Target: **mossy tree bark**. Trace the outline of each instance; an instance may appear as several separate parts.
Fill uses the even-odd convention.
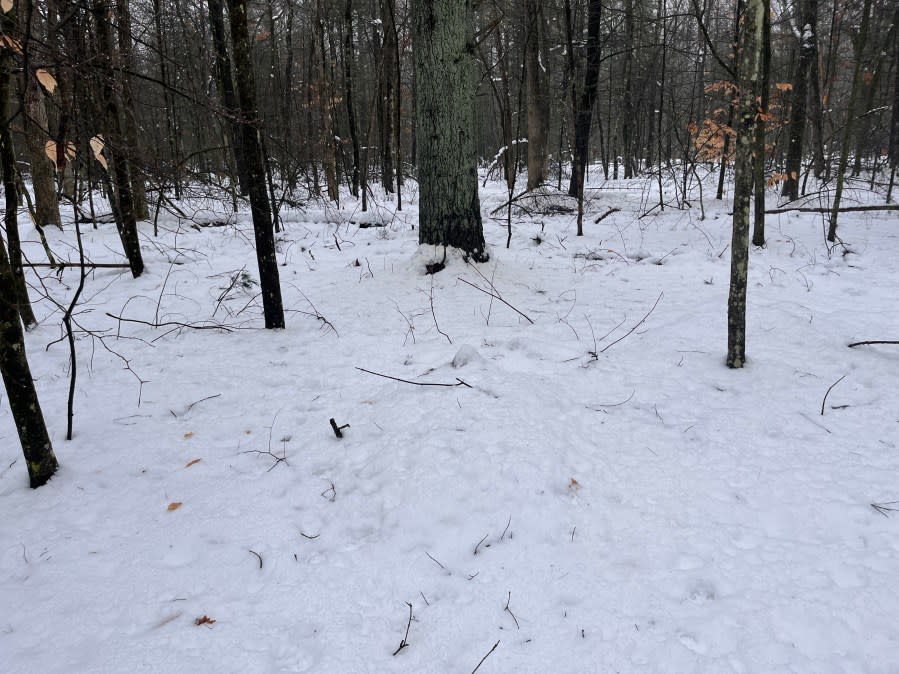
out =
[[[259,139],[255,84],[253,73],[248,29],[246,0],[228,0],[228,6],[237,89],[241,112],[241,143],[246,167],[256,247],[256,251],[266,329],[284,328],[285,324],[270,204],[266,186],[266,180],[261,143]]]
[[[472,67],[474,56],[473,13],[471,0],[434,0],[429,2],[419,1],[412,3],[412,12],[416,98],[416,149],[420,184],[419,243],[457,247],[477,262],[487,260],[478,192],[477,165],[473,135],[473,101],[475,90]]]
[[[753,191],[753,174],[752,170],[754,130],[757,110],[756,101],[761,73],[761,52],[765,5],[765,0],[747,0],[743,23],[738,57],[740,74],[734,170],[735,174],[730,288],[728,302],[728,344],[726,364],[732,368],[742,368],[746,362],[745,347],[745,325],[748,267],[750,207]]]

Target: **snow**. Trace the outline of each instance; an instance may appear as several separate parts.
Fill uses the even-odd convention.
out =
[[[574,214],[516,214],[511,249],[505,249],[505,212],[486,217],[509,197],[503,182],[489,182],[481,194],[491,261],[474,269],[452,250],[438,275],[423,272],[443,251],[417,245],[416,202],[397,214],[388,199],[364,215],[346,194],[341,206],[282,211],[286,230],[277,236],[288,330],[263,331],[249,214],[233,217],[209,199],[180,205],[224,226],[203,227],[163,214],[159,238],[142,226],[146,273],[138,279],[106,269],[90,273],[77,321],[96,336],[79,335],[74,440],[64,441],[68,364],[55,304],[36,303],[43,323],[27,337],[31,364],[62,469],[45,488],[30,490],[8,406],[0,403],[0,671],[14,672],[471,672],[493,647],[477,672],[894,672],[899,670],[899,513],[870,506],[899,500],[899,409],[896,392],[899,352],[892,345],[847,349],[847,342],[896,338],[897,213],[847,213],[839,229],[851,253],[825,247],[821,216],[798,212],[769,216],[767,248],[751,250],[747,368],[735,372],[724,367],[730,232],[729,204],[707,200],[704,222],[695,208],[638,216],[653,199],[649,181],[593,183],[582,238],[575,237]],[[83,230],[91,260],[119,260],[114,225]],[[48,293],[63,303],[78,283],[73,270],[43,279]],[[74,228],[46,232],[60,256],[74,255]],[[231,332],[120,322],[106,314],[151,323],[218,324]],[[28,257],[42,261],[40,247],[30,240]],[[623,209],[593,225],[611,205]],[[339,440],[328,422],[347,427]]]

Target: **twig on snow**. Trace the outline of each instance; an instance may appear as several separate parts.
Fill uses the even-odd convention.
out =
[[[869,341],[862,341],[848,344],[848,347],[851,348],[858,346],[869,345],[875,345],[884,344],[895,345],[899,344],[899,340],[873,340]]]
[[[636,330],[640,325],[644,323],[653,312],[664,295],[662,291],[651,308],[630,330],[621,337],[604,347],[599,353],[603,353],[613,346],[626,338]]]
[[[474,549],[473,554],[476,555],[478,554],[478,550],[480,546],[487,538],[489,534],[485,534],[485,535],[477,544]]]
[[[342,430],[350,427],[350,424],[346,424],[338,426],[334,418],[330,418],[329,422],[337,438],[342,438],[343,436]]]
[[[488,652],[484,656],[479,662],[476,667],[472,670],[471,674],[475,674],[480,667],[483,663],[496,649],[500,643],[499,639]]]
[[[499,295],[487,290],[460,277],[457,277],[458,280],[498,300],[517,313],[528,321],[529,323],[534,324],[533,320],[508,302]]]
[[[891,501],[893,502],[880,503],[882,504],[871,503],[870,506],[885,517],[889,517],[888,512],[899,512],[899,508],[891,507],[887,507],[894,505],[899,504],[899,501]]]
[[[401,650],[409,645],[407,640],[413,616],[413,608],[411,603],[407,602],[406,603],[409,608],[409,617],[407,623],[405,634],[396,650],[391,655],[396,656]]]
[[[504,611],[509,613],[516,625],[516,628],[520,630],[520,626],[518,621],[516,617],[509,607],[511,597],[511,593],[509,590],[507,598],[507,602],[504,608]]]
[[[260,554],[252,550],[248,550],[248,553],[249,552],[257,557],[259,565],[259,568],[262,569],[263,567],[263,560]]]
[[[828,396],[832,389],[844,379],[848,375],[843,375],[830,386],[827,390],[822,400],[821,409],[820,413],[822,417],[824,415],[825,405]]]
[[[449,387],[466,386],[464,387],[473,388],[472,386],[460,379],[456,377],[457,383],[453,384],[447,383],[416,382],[368,370],[357,366],[356,369],[366,373],[404,383],[420,386]]]
[[[443,570],[447,570],[445,566],[439,561],[427,552],[425,554],[435,563]]]

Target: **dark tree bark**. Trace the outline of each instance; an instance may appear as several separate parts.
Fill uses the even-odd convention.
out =
[[[393,193],[394,187],[395,168],[394,163],[395,157],[393,145],[396,136],[394,132],[395,110],[397,103],[396,79],[397,61],[399,57],[396,31],[391,27],[391,18],[393,14],[393,0],[381,0],[380,7],[383,36],[379,85],[381,95],[380,104],[381,117],[380,130],[382,185],[386,193]]]
[[[227,50],[225,35],[223,6],[221,0],[207,0],[210,20],[210,26],[214,52],[214,57],[216,82],[222,99],[222,104],[228,118],[227,123],[230,130],[230,143],[234,157],[234,164],[237,169],[237,178],[242,196],[247,195],[249,190],[246,162],[243,153],[241,134],[239,103],[235,94],[231,70],[230,60]]]
[[[761,57],[759,108],[754,133],[753,168],[754,200],[752,244],[760,247],[765,245],[765,193],[766,189],[765,170],[766,146],[766,117],[769,113],[771,52],[770,0],[763,0],[764,7],[762,32]]]
[[[543,52],[545,37],[545,20],[542,0],[526,0],[525,14],[526,28],[525,60],[527,95],[527,134],[528,138],[527,157],[528,176],[527,189],[532,190],[540,186],[545,180],[546,159],[550,120],[548,59]]]
[[[584,73],[584,82],[575,112],[575,122],[574,126],[575,136],[574,162],[568,194],[582,199],[588,154],[588,150],[594,107],[597,98],[600,60],[600,48],[599,35],[602,4],[600,0],[589,0],[588,4],[586,53],[587,61]]]
[[[419,240],[421,244],[441,245],[459,248],[477,262],[488,259],[485,249],[477,180],[477,160],[474,148],[472,103],[475,87],[472,69],[475,49],[473,42],[473,17],[471,0],[435,0],[412,3],[412,17],[416,87],[416,109],[417,157],[420,183]]]
[[[237,88],[241,112],[241,142],[246,163],[250,199],[255,238],[258,267],[266,328],[284,328],[285,324],[270,205],[267,192],[263,155],[259,137],[255,85],[252,67],[247,18],[246,0],[228,0],[228,4]]]
[[[23,308],[21,294],[24,288],[20,258],[12,264],[4,243],[0,237],[0,370],[26,462],[31,488],[40,487],[50,479],[57,469],[58,465],[45,424],[26,356],[24,334],[20,317]],[[15,176],[15,156],[12,147],[8,106],[11,78],[8,49],[2,49],[0,54],[0,141],[3,145],[0,156],[2,162],[5,199],[5,211],[4,222],[12,249],[14,234],[17,242],[17,220],[18,199]],[[3,17],[4,24],[10,17]]]
[[[128,149],[127,163],[129,172],[135,218],[139,220],[149,219],[149,211],[146,194],[141,135],[136,116],[135,103],[131,79],[131,73],[134,69],[133,49],[131,27],[131,14],[128,0],[115,0],[118,23],[118,73],[124,114],[123,137]]]
[[[862,57],[867,41],[867,37],[870,18],[872,0],[864,0],[861,23],[855,49],[855,63],[852,84],[847,107],[847,113],[836,180],[834,195],[827,236],[827,240],[832,243],[836,241],[836,237],[838,218],[845,178],[845,173],[848,166],[849,148],[856,124],[855,110],[861,84],[861,75]]]
[[[752,163],[754,128],[756,117],[756,99],[761,72],[761,52],[765,5],[765,0],[747,0],[738,56],[740,69],[738,122],[735,155],[735,176],[733,214],[733,230],[731,248],[731,272],[728,305],[728,344],[726,364],[731,368],[742,368],[746,362],[745,347],[745,319],[748,270],[749,220],[753,184]]]
[[[353,0],[346,0],[344,15],[344,80],[347,117],[352,149],[351,188],[352,195],[358,198],[360,183],[360,149],[358,125],[356,118],[354,95],[354,67],[355,57],[353,15]]]
[[[97,51],[95,57],[101,82],[100,88],[108,150],[111,157],[112,180],[115,188],[114,209],[118,233],[133,276],[139,277],[144,269],[136,221],[136,215],[129,168],[125,150],[125,141],[121,123],[121,107],[117,91],[118,82],[112,60],[115,52],[109,22],[109,8],[105,0],[93,0],[92,7]]]
[[[28,364],[25,348],[24,334],[19,318],[13,273],[4,243],[0,239],[0,370],[26,462],[31,487],[36,488],[45,484],[53,475],[58,467]]]
[[[782,195],[792,201],[799,198],[799,176],[801,172],[807,113],[808,84],[810,75],[811,60],[815,55],[815,37],[818,0],[802,0],[802,8],[800,24],[799,56],[792,87],[789,133],[789,141],[785,166],[786,178],[783,185]]]
[[[41,61],[45,33],[40,17],[35,14],[31,3],[24,3],[24,7],[20,19],[21,28],[25,38],[25,47],[21,80],[22,104],[24,115],[23,122],[26,150],[30,166],[34,198],[35,225],[39,228],[50,225],[61,228],[61,221],[53,165],[46,153],[46,143],[50,139],[47,110],[42,89],[34,75],[36,60]]]
[[[9,246],[9,256],[6,263],[10,268],[10,291],[9,300],[27,329],[37,324],[31,305],[23,272],[21,244],[18,230],[17,213],[19,201],[16,159],[11,130],[10,107],[9,103],[12,90],[12,56],[9,49],[3,48],[0,52],[0,125],[0,159],[5,196],[4,226]],[[15,24],[14,17],[5,13],[0,19],[3,32],[12,31]]]
[[[899,5],[897,5],[893,20],[894,30],[894,43],[893,48],[894,52],[895,72],[895,76],[889,147],[889,155],[890,165],[893,167],[899,166]]]

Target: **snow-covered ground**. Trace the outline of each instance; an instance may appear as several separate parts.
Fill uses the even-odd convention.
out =
[[[438,275],[425,275],[424,265],[443,252],[417,246],[415,202],[396,215],[386,199],[365,215],[346,197],[342,207],[284,211],[285,231],[278,236],[288,330],[263,331],[249,217],[210,202],[183,203],[201,221],[224,219],[224,226],[202,227],[163,213],[159,237],[141,225],[147,272],[137,280],[111,269],[89,274],[77,321],[95,334],[79,338],[74,440],[64,441],[69,353],[60,339],[60,314],[48,300],[35,306],[44,321],[29,337],[30,360],[62,469],[45,488],[30,490],[7,404],[0,411],[0,672],[471,672],[488,673],[663,672],[898,672],[899,661],[899,512],[871,507],[899,500],[899,347],[846,347],[859,339],[898,339],[899,218],[896,212],[844,214],[839,231],[848,247],[827,251],[820,214],[769,215],[767,248],[751,250],[747,368],[735,372],[724,367],[730,235],[729,204],[706,200],[707,220],[697,208],[641,214],[654,198],[646,182],[594,183],[582,238],[575,237],[574,215],[517,214],[507,250],[504,212],[488,217],[506,196],[496,182],[481,191],[491,261],[474,269],[452,253]],[[116,228],[84,229],[85,244],[93,261],[119,261]],[[78,282],[72,269],[43,278],[47,293],[64,303]],[[74,227],[47,232],[59,256],[74,259]],[[28,243],[29,259],[44,261],[39,245]],[[347,427],[339,440],[328,421]],[[622,210],[593,225],[611,206]]]

